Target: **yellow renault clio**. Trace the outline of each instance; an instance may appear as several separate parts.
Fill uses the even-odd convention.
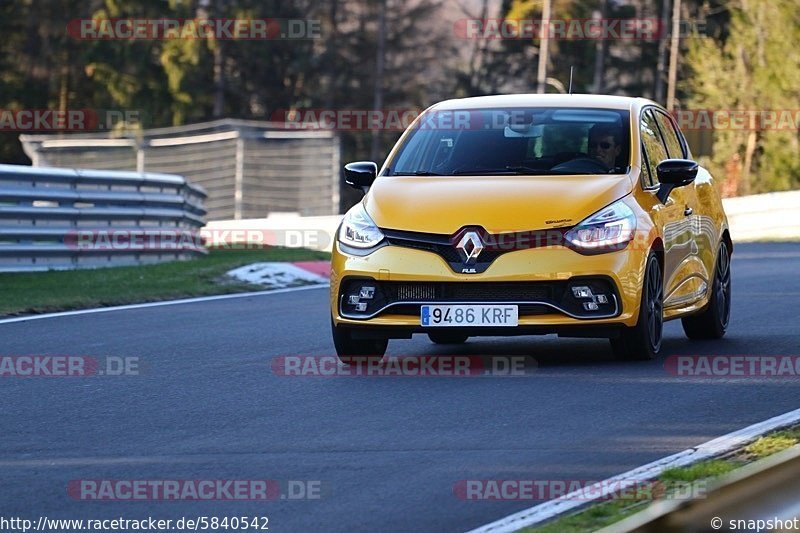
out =
[[[654,102],[639,98],[587,95],[520,95],[451,99],[428,108],[401,136],[380,170],[372,161],[345,165],[345,182],[367,193],[344,217],[333,249],[330,299],[333,339],[338,355],[345,363],[383,357],[389,340],[423,332],[435,343],[462,343],[472,336],[547,334],[608,338],[617,357],[650,360],[660,352],[664,320],[680,318],[689,338],[722,338],[730,316],[732,243],[723,207],[712,176],[692,159],[686,140],[670,115]]]

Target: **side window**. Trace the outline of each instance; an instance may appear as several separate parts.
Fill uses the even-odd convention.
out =
[[[674,126],[668,116],[660,112],[654,112],[655,118],[663,136],[668,152],[670,158],[685,158],[684,150]]]
[[[648,172],[650,177],[650,182],[645,186],[654,186],[658,184],[656,169],[657,165],[663,160],[668,158],[667,153],[658,130],[655,120],[652,115],[650,110],[647,110],[641,114],[640,129],[643,147],[646,153],[646,160],[643,161],[643,166],[646,166]]]

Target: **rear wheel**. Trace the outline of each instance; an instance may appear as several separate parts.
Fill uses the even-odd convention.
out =
[[[639,316],[636,326],[624,328],[619,337],[611,339],[612,350],[618,358],[630,360],[649,360],[655,358],[661,348],[663,329],[663,278],[660,265],[656,254],[651,252],[647,260]]]
[[[388,346],[388,339],[361,339],[353,338],[352,329],[345,326],[336,326],[331,320],[332,335],[337,355],[342,363],[350,365],[364,365],[377,362],[382,360]]]
[[[465,334],[455,332],[439,331],[434,332],[429,332],[428,335],[429,339],[434,343],[439,344],[463,344],[469,337]]]
[[[711,297],[706,308],[702,313],[683,318],[682,323],[685,334],[691,339],[718,339],[724,337],[729,322],[731,301],[731,285],[730,254],[726,243],[722,242],[719,249],[712,287]]]

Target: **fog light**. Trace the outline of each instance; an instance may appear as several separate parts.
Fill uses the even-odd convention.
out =
[[[351,305],[358,305],[360,300],[359,295],[349,295],[348,298],[348,303]]]
[[[599,309],[599,305],[597,303],[593,302],[584,302],[583,305],[585,310],[590,311],[596,311]]]
[[[596,301],[601,304],[607,304],[608,302],[607,296],[603,294],[600,294],[596,295]]]
[[[593,296],[592,292],[590,288],[586,286],[575,286],[577,287],[572,287],[572,291],[575,298],[590,298]]]
[[[356,311],[361,312],[363,312],[367,310],[367,306],[368,304],[364,302],[356,304]]]
[[[363,286],[362,288],[361,286],[359,297],[362,299],[371,299],[374,297],[375,287],[371,286]]]

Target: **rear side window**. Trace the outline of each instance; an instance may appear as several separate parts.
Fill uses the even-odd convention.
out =
[[[668,159],[667,151],[664,145],[655,120],[649,108],[641,114],[640,129],[643,148],[646,158],[642,161],[643,171],[646,177],[643,176],[643,185],[646,187],[654,186],[658,184],[656,169],[657,165],[665,159]]]
[[[654,114],[656,121],[661,131],[670,158],[684,158],[685,155],[683,147],[673,124],[669,117],[659,111],[655,111]]]

